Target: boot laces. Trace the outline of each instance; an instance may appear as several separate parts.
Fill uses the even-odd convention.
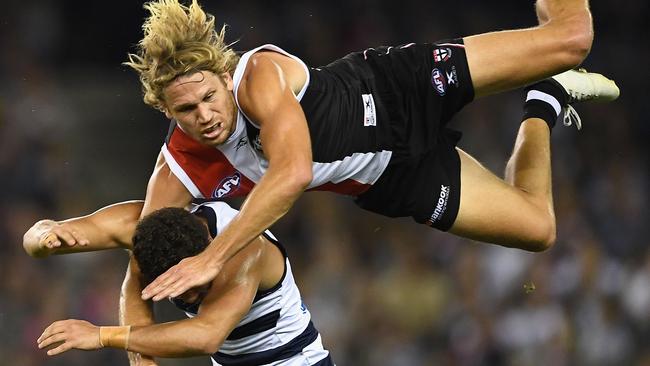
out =
[[[576,127],[579,131],[582,128],[581,119],[577,112],[573,107],[572,105],[568,105],[564,108],[563,123],[566,126],[570,126],[574,123]]]

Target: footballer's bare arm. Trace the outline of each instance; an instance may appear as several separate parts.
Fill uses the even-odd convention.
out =
[[[60,221],[56,221],[47,219],[39,221],[32,226],[23,236],[23,247],[28,254],[34,257],[45,257],[52,254],[62,254],[120,248],[131,249],[131,236],[132,236],[143,206],[143,201],[128,201],[107,206],[89,215]]]

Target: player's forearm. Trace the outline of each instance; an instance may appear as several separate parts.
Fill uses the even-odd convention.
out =
[[[133,326],[130,333],[127,350],[156,357],[166,357],[170,358],[181,357],[188,357],[212,354],[216,352],[227,336],[224,329],[220,329],[218,325],[205,323],[199,318],[193,318],[146,326]]]
[[[136,263],[132,255],[122,287],[119,306],[119,317],[120,325],[149,325],[154,323],[154,319],[151,302],[142,300],[140,295],[141,287],[139,279],[139,271]],[[140,358],[147,359],[151,359],[151,357],[135,353],[129,352],[128,356],[131,366],[138,365]]]
[[[311,169],[307,173],[281,169],[274,170],[270,168],[250,194],[242,206],[240,212],[212,243],[206,251],[216,258],[220,258],[225,262],[233,256],[288,212],[296,200],[304,191],[311,181]]]
[[[239,213],[213,243],[207,248],[218,261],[228,260],[252,240],[273,224],[286,213],[312,180],[312,156],[310,135],[306,118],[302,109],[286,80],[287,74],[276,61],[260,53],[252,56],[244,76],[237,91],[241,108],[249,117],[260,125],[260,133],[259,137],[263,147],[264,156],[268,159],[269,165],[268,169],[254,189],[250,192]]]
[[[258,265],[253,261],[242,262],[241,258],[234,258],[230,268],[226,268],[224,274],[213,282],[212,291],[205,296],[198,313],[195,317],[166,323],[131,327],[127,350],[158,357],[183,357],[212,354],[218,351],[225,340],[249,309],[259,285],[260,274]],[[246,254],[243,259],[251,259]]]
[[[107,206],[96,211],[89,215],[58,221],[46,219],[35,223],[23,236],[23,247],[28,254],[35,257],[43,257],[53,254],[62,254],[110,249],[115,248],[130,248],[132,235],[142,206],[142,201],[129,201]],[[60,244],[55,246],[46,244],[58,241]]]

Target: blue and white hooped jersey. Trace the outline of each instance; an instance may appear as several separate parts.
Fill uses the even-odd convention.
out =
[[[270,289],[257,293],[249,311],[232,331],[218,351],[211,356],[214,365],[231,366],[262,365],[285,366],[301,366],[308,365],[329,366],[333,365],[328,351],[323,348],[320,335],[312,323],[310,312],[302,302],[300,293],[293,277],[290,264],[285,250],[268,229],[263,235],[281,250],[285,259],[285,270],[281,281]],[[226,227],[238,212],[223,202],[209,202],[195,207],[192,212],[207,219],[213,237]],[[179,301],[173,301],[175,305],[185,311],[188,317],[193,317],[198,312],[199,303],[188,306]]]

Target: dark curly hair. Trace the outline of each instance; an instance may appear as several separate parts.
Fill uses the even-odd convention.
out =
[[[183,209],[170,207],[158,210],[148,215],[138,223],[133,238],[133,252],[141,271],[143,286],[147,285],[164,272],[179,262],[184,258],[196,255],[203,251],[210,242],[207,229],[198,217]]]

